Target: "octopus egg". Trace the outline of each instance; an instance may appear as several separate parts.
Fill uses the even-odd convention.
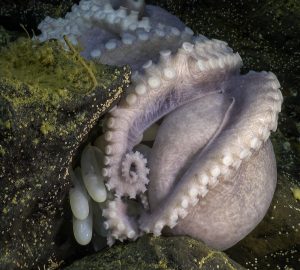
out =
[[[87,218],[89,214],[89,207],[88,200],[85,194],[78,188],[72,188],[69,193],[70,203],[72,212],[75,217],[80,220],[83,220]]]
[[[90,213],[88,217],[86,219],[82,220],[76,219],[77,218],[73,217],[73,230],[74,236],[77,242],[81,245],[87,245],[91,241],[92,235],[92,214]]]

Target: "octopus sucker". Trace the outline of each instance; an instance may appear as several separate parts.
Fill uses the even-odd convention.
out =
[[[120,198],[108,203],[108,207],[103,211],[103,215],[108,221],[105,222],[105,229],[111,231],[111,234],[114,239],[118,239],[122,241],[126,239],[135,239],[138,237],[139,233],[138,227],[136,221],[128,216],[126,212],[128,207]]]
[[[84,149],[81,160],[81,169],[75,169],[74,187],[70,192],[70,203],[74,218],[74,236],[80,244],[87,244],[91,239],[92,226],[97,234],[105,237],[110,246],[117,240],[134,240],[144,233],[186,235],[202,240],[212,247],[222,250],[230,247],[249,233],[264,216],[270,204],[276,184],[276,164],[272,147],[269,137],[271,132],[276,130],[278,117],[283,99],[280,89],[280,84],[273,73],[251,71],[243,75],[239,74],[243,59],[225,42],[200,35],[195,36],[193,31],[176,17],[159,7],[146,5],[144,1],[123,0],[107,1],[81,0],[64,19],[55,20],[47,17],[39,26],[42,33],[39,40],[54,38],[62,40],[65,35],[74,43],[84,48],[80,55],[96,62],[117,66],[128,65],[132,68],[131,83],[121,101],[106,115],[102,134],[95,142]],[[92,219],[100,221],[92,223]]]

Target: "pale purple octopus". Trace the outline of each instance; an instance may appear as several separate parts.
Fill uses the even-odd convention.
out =
[[[94,228],[99,235],[106,236],[110,245],[116,240],[135,239],[143,233],[186,235],[202,240],[212,247],[219,249],[229,248],[248,234],[263,218],[271,202],[276,184],[276,164],[273,149],[269,139],[270,131],[275,131],[282,102],[279,82],[273,73],[267,72],[240,74],[241,58],[225,42],[200,36],[193,36],[193,32],[177,18],[161,8],[145,5],[143,1],[97,1],[88,0],[74,6],[71,13],[67,14],[65,19],[55,20],[48,18],[39,26],[42,31],[41,40],[52,38],[63,39],[64,34],[75,44],[79,43],[84,48],[82,55],[89,59],[112,65],[130,65],[133,71],[132,82],[121,102],[107,114],[104,139],[100,144],[105,146],[105,157],[94,146],[88,146],[81,160],[82,173],[78,168],[72,175],[76,186],[70,193],[71,206],[74,214],[74,234],[79,243],[87,244],[92,236],[92,211],[94,215]],[[162,118],[152,148],[138,145],[141,141],[145,130]],[[129,212],[133,207],[137,211],[133,214]]]

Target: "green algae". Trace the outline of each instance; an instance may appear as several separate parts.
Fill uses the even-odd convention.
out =
[[[295,200],[299,200],[300,202],[300,188],[298,187],[293,187],[295,188],[291,188],[291,191]]]
[[[107,66],[97,65],[90,61],[86,61],[82,59],[72,46],[72,50],[66,49],[62,43],[53,40],[42,43],[25,38],[21,38],[16,42],[10,43],[8,46],[1,48],[0,68],[1,110],[7,110],[4,112],[0,112],[0,129],[6,132],[14,126],[12,116],[25,108],[32,107],[35,114],[28,114],[20,124],[25,128],[29,126],[38,124],[38,130],[45,136],[55,132],[59,136],[74,131],[78,124],[71,122],[63,126],[58,126],[58,110],[69,108],[78,104],[97,87],[102,89],[106,89],[117,79],[120,72]],[[3,155],[6,151],[2,144],[0,153]],[[39,141],[33,137],[35,142]],[[83,119],[84,115],[80,117]]]
[[[41,127],[40,126],[40,131],[45,135],[46,135],[50,132],[54,131],[55,127],[55,126],[48,122],[43,121]]]
[[[92,62],[86,62],[88,69],[81,62],[79,56],[72,51],[71,52],[65,49],[62,44],[54,40],[43,43],[22,38],[0,51],[1,55],[0,64],[0,77],[3,82],[14,85],[15,87],[20,88],[24,85],[28,88],[28,92],[19,93],[18,95],[11,95],[11,93],[5,93],[2,95],[16,107],[41,102],[49,106],[58,107],[72,99],[75,94],[80,95],[84,95],[93,90],[95,86],[89,75],[90,70],[95,75],[100,87],[106,88],[109,84],[111,80],[103,80],[103,78],[107,78],[108,70],[99,65],[96,65]]]

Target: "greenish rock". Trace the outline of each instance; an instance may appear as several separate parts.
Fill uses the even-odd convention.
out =
[[[77,246],[72,244],[71,226],[67,196],[71,184],[68,173],[68,169],[79,153],[80,149],[88,139],[93,127],[97,127],[100,116],[108,110],[116,103],[129,83],[130,72],[127,67],[121,68],[110,67],[83,60],[79,55],[76,48],[71,47],[66,51],[59,42],[53,41],[41,43],[27,39],[21,39],[1,49],[0,54],[0,211],[1,218],[0,227],[0,269],[47,269],[51,269],[74,254]]]
[[[228,256],[221,252],[210,249],[201,242],[187,237],[152,237],[148,235],[141,238],[134,242],[126,244],[117,244],[112,247],[82,259],[63,269],[66,270],[113,270],[117,269],[136,270],[177,270],[181,269],[196,270],[220,269],[225,270],[239,270],[246,269],[241,266],[229,258]]]

